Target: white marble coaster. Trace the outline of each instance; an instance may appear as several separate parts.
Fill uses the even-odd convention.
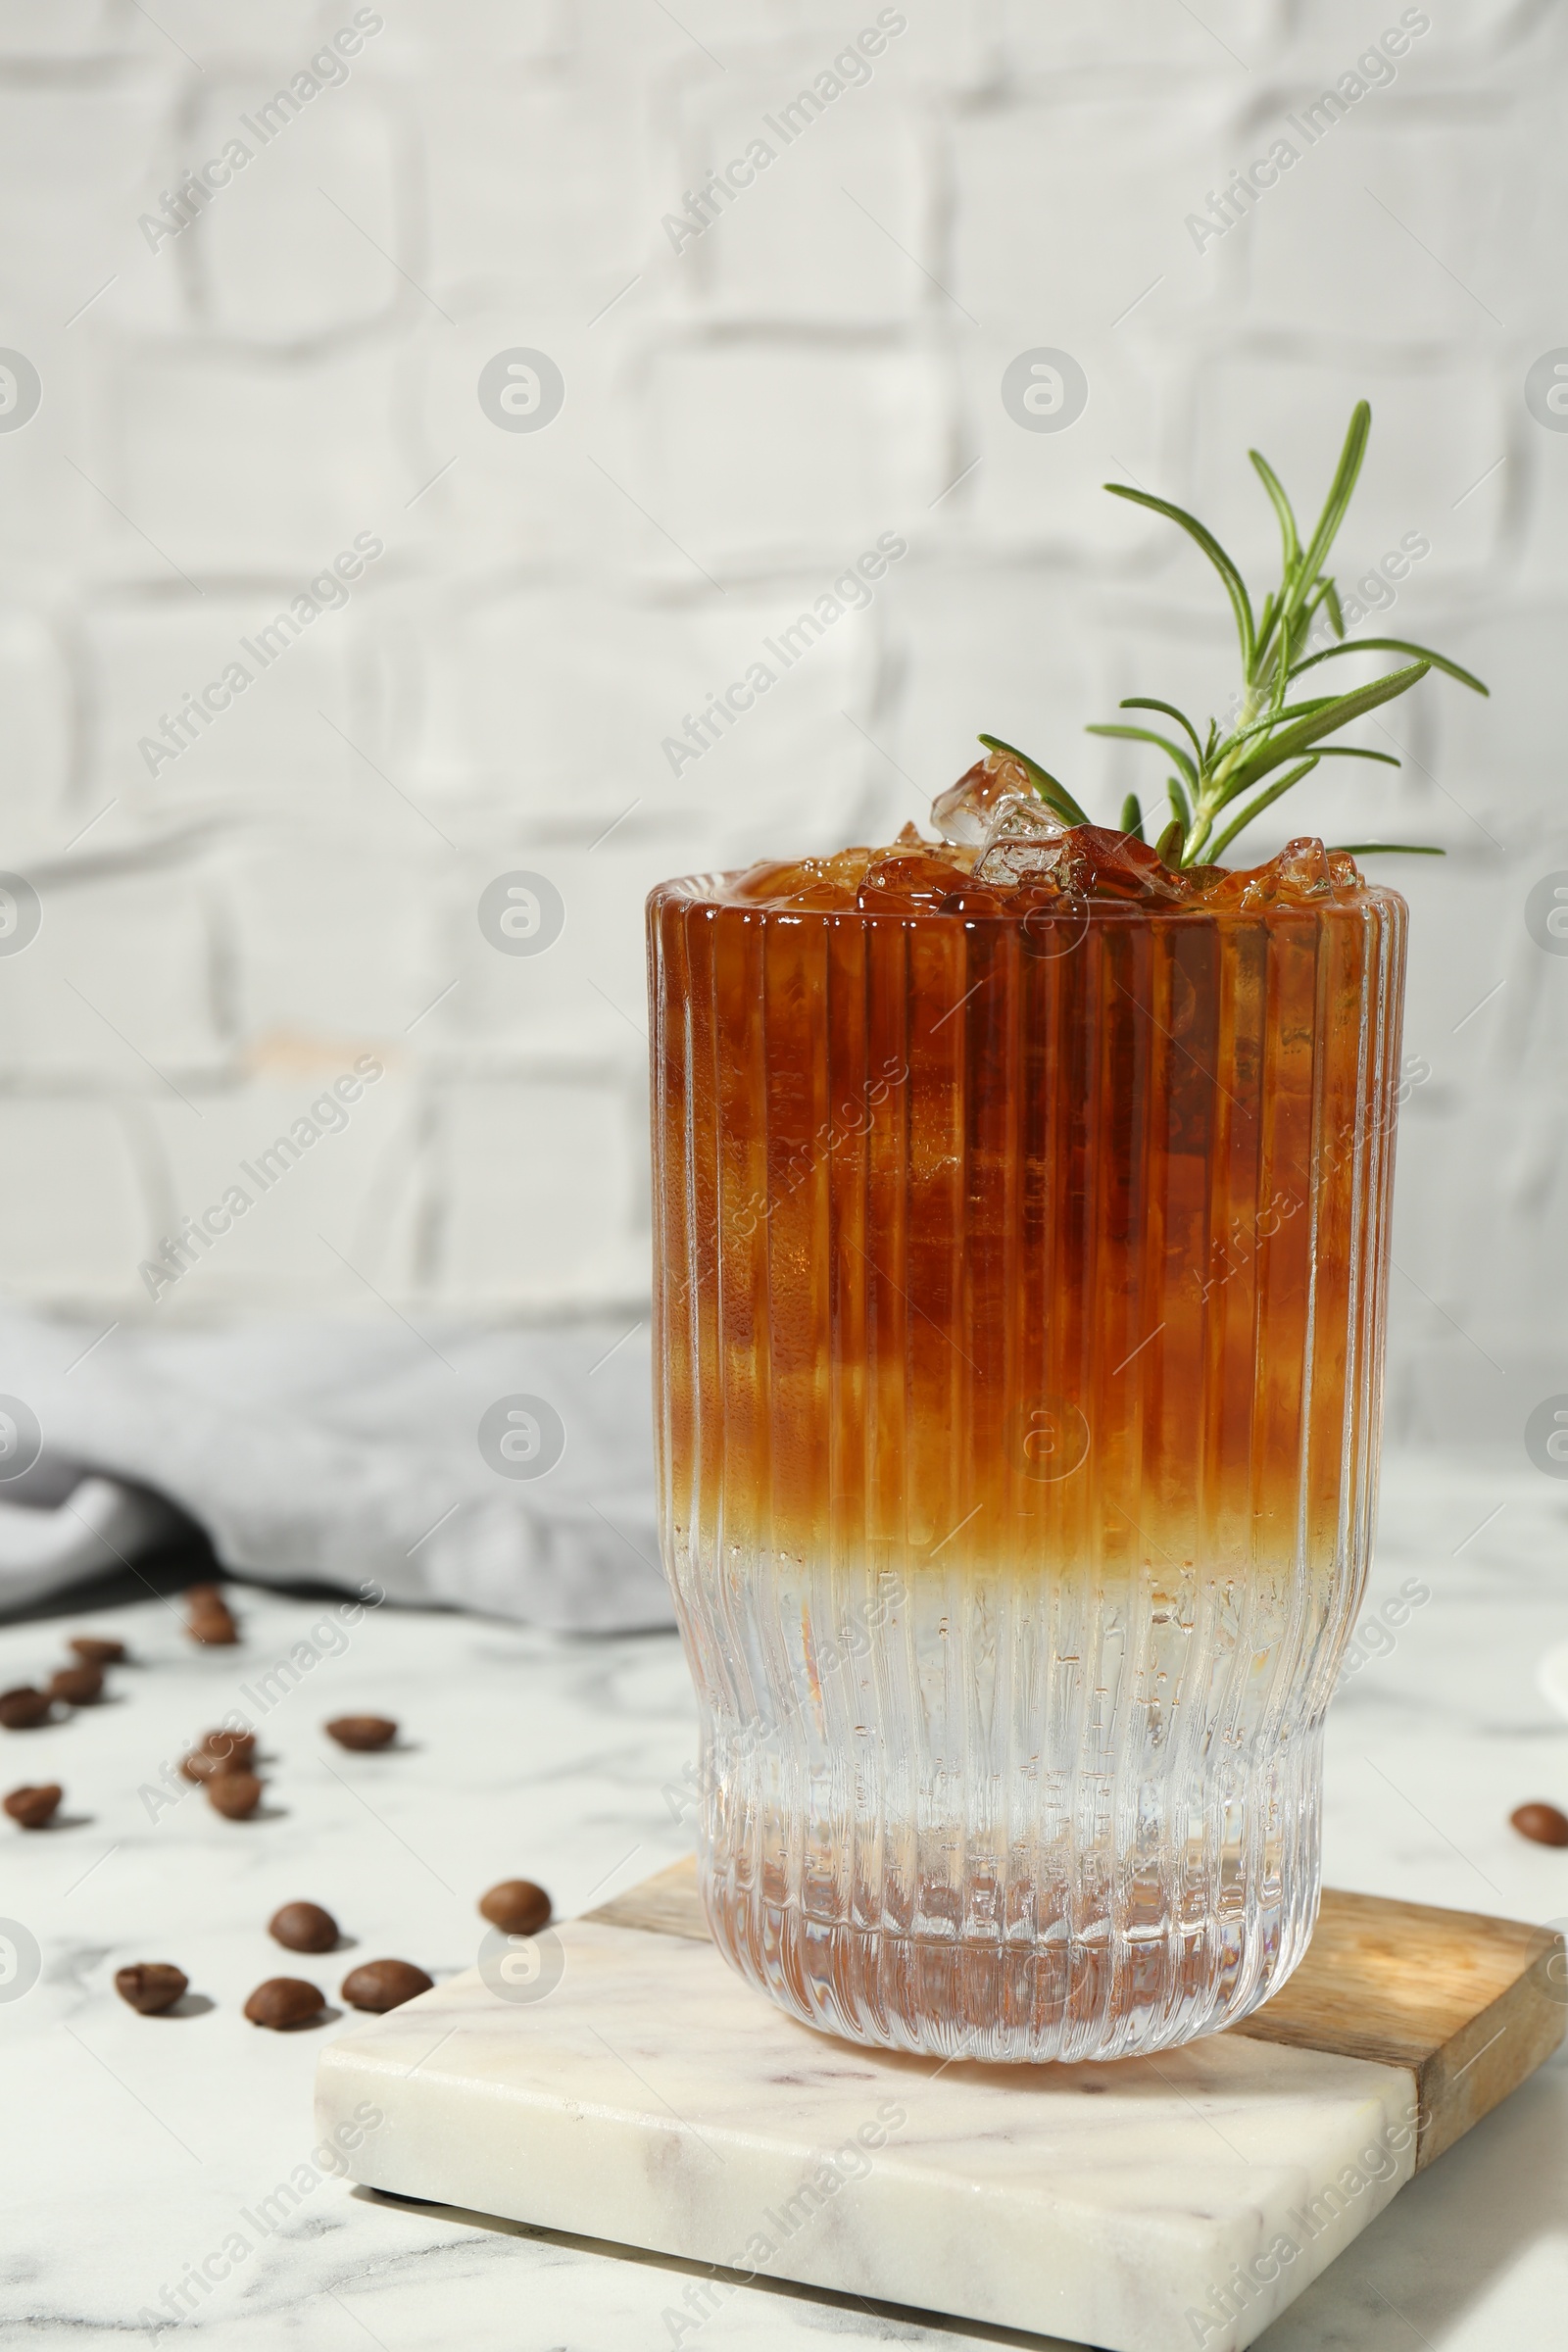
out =
[[[685,2344],[755,2277],[788,2279],[1127,2352],[1245,2347],[1390,2203],[1415,2168],[1416,2074],[1407,2067],[1219,2034],[1158,2058],[1075,2067],[1001,2068],[874,2054],[797,2026],[734,1975],[709,1942],[584,1919],[557,1929],[562,1975],[544,1998],[501,1998],[471,1970],[330,2045],[319,2062],[318,2132],[348,2124],[355,2179],[386,2190],[723,2267],[711,2279],[671,2272],[663,2329],[668,2344]]]

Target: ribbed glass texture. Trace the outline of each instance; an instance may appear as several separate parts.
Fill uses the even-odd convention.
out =
[[[1363,1585],[1374,1515],[1405,906],[1380,888],[1248,912],[1096,904],[1029,919],[787,910],[735,902],[716,878],[662,886],[650,901],[662,1537],[703,1724],[699,1872],[711,1931],[733,1964],[791,2012],[836,2034],[896,2048],[1003,2060],[1088,2059],[1157,2050],[1245,2017],[1297,1966],[1317,1913],[1322,1720]]]

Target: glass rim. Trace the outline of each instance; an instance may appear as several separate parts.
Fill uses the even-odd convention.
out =
[[[1056,901],[1038,901],[1026,907],[944,911],[938,907],[808,906],[738,899],[727,888],[751,870],[744,867],[674,876],[653,885],[644,906],[649,918],[673,903],[748,918],[792,924],[854,925],[863,928],[946,929],[955,932],[990,928],[1016,932],[1023,938],[1065,923],[1081,927],[1080,937],[1097,925],[1159,927],[1186,924],[1268,926],[1317,920],[1329,912],[1347,917],[1396,906],[1408,913],[1408,903],[1393,885],[1364,879],[1353,893],[1325,892],[1310,898],[1278,899],[1262,906],[1215,905],[1200,899],[1178,902],[1088,898],[1063,893]]]

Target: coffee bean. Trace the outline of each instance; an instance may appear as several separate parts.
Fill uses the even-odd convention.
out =
[[[273,1978],[258,1985],[245,2003],[244,2015],[252,2023],[272,2030],[286,2030],[318,2017],[325,2006],[324,1996],[317,1986],[305,1981],[291,1978]]]
[[[488,1889],[478,1902],[479,1913],[489,1922],[511,1935],[533,1936],[549,1922],[552,1909],[551,1898],[541,1886],[525,1880],[513,1880],[500,1883]]]
[[[384,1747],[395,1739],[399,1728],[395,1720],[373,1715],[351,1715],[329,1721],[323,1728],[339,1745],[352,1750],[371,1750]]]
[[[126,1656],[125,1642],[114,1639],[91,1636],[76,1636],[70,1638],[68,1645],[84,1664],[102,1666],[123,1662]]]
[[[192,1640],[204,1645],[228,1645],[238,1642],[239,1636],[236,1624],[218,1587],[208,1584],[189,1588],[185,1595],[188,1608],[186,1631]]]
[[[0,1693],[0,1725],[11,1730],[34,1728],[47,1721],[51,1713],[52,1702],[49,1694],[24,1685]]]
[[[105,1679],[102,1668],[95,1665],[81,1664],[57,1670],[51,1678],[48,1688],[50,1696],[71,1705],[79,1706],[93,1703],[102,1696]]]
[[[62,1799],[63,1789],[60,1785],[20,1786],[3,1798],[4,1812],[25,1829],[41,1829],[52,1819]]]
[[[307,1901],[292,1901],[279,1908],[269,1923],[269,1932],[283,1947],[302,1952],[322,1953],[334,1949],[339,1939],[339,1929],[331,1914],[318,1904]]]
[[[432,1988],[433,1981],[426,1973],[412,1964],[394,1959],[381,1959],[363,1964],[349,1973],[341,1986],[342,1997],[352,2006],[369,2012],[384,2013]]]
[[[182,1777],[193,1782],[208,1781],[221,1774],[247,1769],[255,1753],[256,1740],[253,1734],[227,1730],[218,1730],[206,1734],[194,1749],[182,1759],[179,1767]]]
[[[1511,1824],[1519,1834],[1535,1842],[1555,1847],[1568,1846],[1568,1817],[1555,1806],[1538,1801],[1523,1804],[1510,1815]]]
[[[254,1813],[263,1796],[263,1784],[257,1776],[246,1770],[232,1770],[220,1773],[209,1779],[205,1785],[210,1804],[226,1818],[237,1820],[246,1818]]]
[[[167,1963],[143,1963],[122,1968],[115,1974],[115,1986],[120,1996],[142,2015],[158,2014],[171,2008],[186,1991],[189,1980],[178,1968]]]

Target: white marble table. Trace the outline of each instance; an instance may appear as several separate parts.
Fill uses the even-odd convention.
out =
[[[208,2347],[549,2348],[612,2352],[662,2345],[693,2270],[651,2257],[353,2191],[311,2166],[311,2088],[319,2049],[350,2018],[283,2037],[245,2025],[243,1998],[268,1974],[311,1975],[331,1993],[353,1960],[389,1953],[420,1962],[439,1980],[473,1964],[482,1930],[472,1899],[494,1878],[526,1873],[549,1885],[563,1913],[595,1905],[675,1856],[690,1840],[661,1793],[690,1761],[691,1716],[677,1646],[668,1636],[567,1640],[468,1619],[371,1611],[344,1636],[336,1609],[249,1593],[242,1651],[193,1652],[172,1610],[154,1598],[90,1621],[129,1639],[143,1663],[116,1673],[114,1701],[45,1733],[0,1736],[0,1782],[62,1780],[69,1826],[30,1837],[0,1823],[0,1910],[37,1936],[43,1975],[23,1997],[0,2001],[2,2242],[0,2340],[36,2334],[88,2347],[155,2340],[146,2313],[185,2309],[179,2328]],[[1528,1795],[1568,1801],[1568,1730],[1537,1681],[1542,1654],[1568,1640],[1564,1494],[1547,1484],[1396,1468],[1390,1476],[1371,1617],[1412,1577],[1430,1590],[1344,1688],[1331,1723],[1326,1875],[1339,1886],[1544,1920],[1568,1917],[1568,1856],[1518,1840],[1505,1815]],[[1452,2352],[1553,2342],[1568,2299],[1568,2060],[1560,2057],[1410,2186],[1261,2339],[1268,2352],[1402,2352],[1423,2342]],[[220,1821],[197,1791],[167,1808],[139,1795],[187,1742],[291,1653],[316,1625],[322,1656],[266,1713],[264,1746],[274,1757],[265,1814],[247,1826]],[[728,2352],[782,2352],[828,2335],[898,2344],[1038,2341],[777,2286],[737,2291],[710,2333]],[[358,1943],[323,1964],[284,1954],[264,1934],[274,1905],[296,1895],[326,1902]],[[113,1995],[114,1968],[133,1959],[174,1959],[191,1977],[190,2015],[143,2021]],[[323,1717],[361,1707],[394,1713],[407,1726],[404,1751],[346,1757],[318,1736]],[[0,1688],[46,1671],[82,1618],[0,1630]]]

